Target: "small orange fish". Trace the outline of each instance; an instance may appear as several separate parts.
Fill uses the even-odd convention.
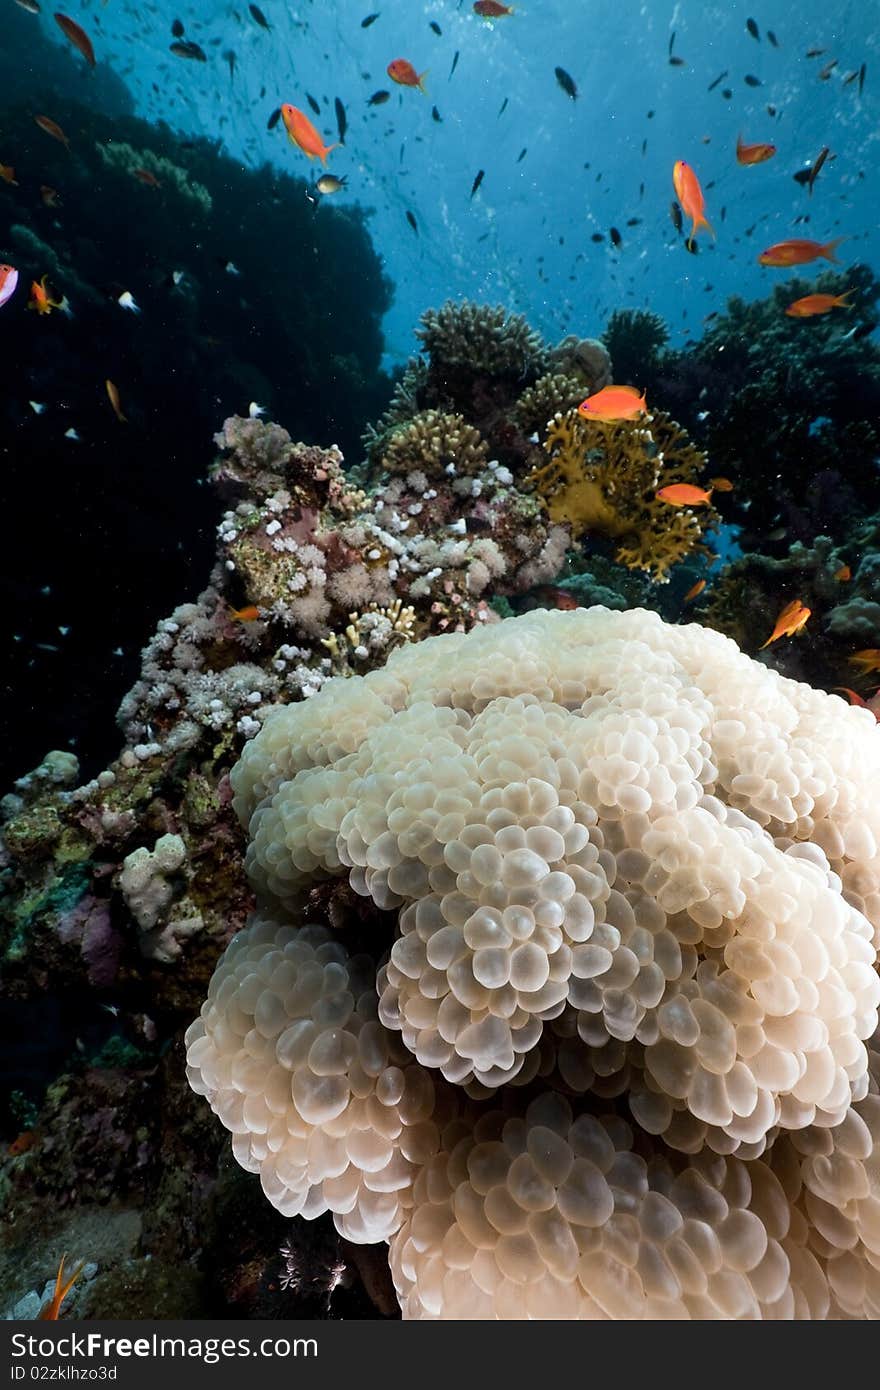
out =
[[[700,594],[706,586],[706,579],[700,579],[688,590],[683,599],[684,604],[690,602]]]
[[[710,480],[709,485],[711,490],[723,492],[729,492],[733,491],[734,485],[730,480],[725,477],[716,477]]]
[[[853,308],[847,297],[855,292],[851,289],[837,296],[825,293],[817,293],[800,298],[789,305],[785,311],[787,316],[803,318],[824,314],[835,307]]]
[[[67,39],[86,59],[90,66],[94,67],[96,61],[93,46],[90,39],[80,25],[62,13],[56,12],[53,17]]]
[[[34,117],[34,121],[42,130],[53,138],[64,144],[67,149],[71,149],[69,140],[61,126],[50,118],[44,115],[39,115]]]
[[[749,166],[764,162],[776,155],[777,147],[771,143],[764,143],[744,144],[738,135],[736,149],[736,157],[739,164]]]
[[[539,598],[541,602],[563,611],[573,611],[580,607],[576,598],[570,591],[555,586],[543,585],[534,590],[535,597]]]
[[[811,610],[805,606],[799,599],[795,599],[783,608],[778,617],[773,631],[768,639],[759,649],[760,651],[783,636],[790,636],[802,629],[811,615]]]
[[[704,200],[701,186],[693,169],[685,161],[677,160],[673,168],[673,184],[677,199],[685,215],[692,220],[691,230],[687,239],[690,243],[699,227],[705,227],[714,239],[716,234],[704,215]]]
[[[240,609],[230,609],[229,617],[234,621],[247,622],[257,621],[260,617],[260,609],[255,605],[248,605]]]
[[[850,704],[862,707],[867,707],[867,701],[859,694],[850,688],[846,687],[834,687],[832,691],[839,691],[847,695]]]
[[[281,116],[290,141],[303,151],[309,159],[320,158],[324,166],[330,152],[338,147],[338,143],[325,147],[321,136],[315,127],[302,111],[288,103],[281,106]]]
[[[647,411],[645,396],[639,393],[638,389],[628,385],[608,385],[584,400],[578,407],[578,412],[583,418],[605,422],[611,422],[630,419]]]
[[[848,657],[849,663],[860,668],[861,674],[866,674],[871,671],[880,669],[880,649],[874,648],[861,650]]]
[[[105,384],[105,388],[112,407],[115,414],[120,423],[127,423],[127,419],[122,411],[119,391],[114,382],[110,379],[106,379]]]
[[[143,168],[136,168],[132,170],[132,175],[145,185],[156,188],[161,187],[160,181],[152,172]]]
[[[13,1141],[8,1145],[8,1153],[10,1156],[17,1157],[29,1151],[34,1145],[36,1141],[35,1131],[25,1130]]]
[[[693,485],[684,483],[666,485],[654,495],[660,500],[676,506],[687,506],[706,505],[711,502],[712,488],[703,489]]]
[[[30,297],[28,308],[35,310],[42,316],[50,314],[53,309],[59,309],[63,306],[61,301],[56,301],[50,297],[46,287],[47,275],[43,275],[39,282],[33,281],[31,286]]]
[[[41,185],[40,192],[41,199],[44,206],[51,208],[57,207],[61,204],[61,200],[60,196],[56,190],[50,186],[46,185]]]
[[[851,567],[847,564],[843,564],[833,575],[834,580],[841,582],[849,582],[852,577]]]
[[[423,93],[425,92],[424,79],[427,74],[427,70],[421,74],[417,73],[413,65],[406,59],[398,58],[389,63],[386,70],[389,77],[397,84],[412,87],[418,87]]]
[[[795,265],[806,264],[821,258],[838,264],[838,259],[834,254],[836,247],[848,238],[842,236],[823,244],[813,240],[798,238],[791,239],[774,244],[759,255],[757,259],[760,265],[778,268],[785,268]]]
[[[494,19],[514,14],[514,7],[503,4],[498,0],[475,0],[473,10],[478,16],[489,19]]]
[[[7,166],[0,163],[0,179],[13,186],[18,186],[18,182],[15,177],[15,170],[13,166]]]
[[[43,1304],[37,1316],[38,1320],[58,1320],[64,1299],[85,1266],[85,1261],[81,1261],[66,1283],[63,1283],[64,1268],[66,1254],[61,1258],[54,1291],[50,1299]]]

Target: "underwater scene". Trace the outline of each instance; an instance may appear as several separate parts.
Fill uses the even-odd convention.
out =
[[[864,1320],[880,1318],[880,27],[877,0],[414,0],[55,0],[4,0],[0,73],[0,449],[5,520],[0,835],[0,1306],[6,1319]]]

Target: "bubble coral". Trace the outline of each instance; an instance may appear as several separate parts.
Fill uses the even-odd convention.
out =
[[[656,410],[642,419],[604,423],[585,419],[575,411],[553,417],[544,446],[550,457],[549,462],[532,470],[526,482],[540,494],[551,520],[571,526],[573,539],[588,535],[601,536],[616,542],[615,559],[627,568],[647,570],[656,582],[667,582],[669,569],[697,547],[704,532],[718,524],[720,518],[713,508],[672,507],[655,497],[658,488],[680,482],[697,483],[707,461],[680,426],[666,414]]]
[[[222,958],[200,1017],[188,1032],[190,1081],[234,1133],[234,1152],[283,1211],[330,1211],[354,1240],[389,1239],[391,1267],[405,1317],[872,1317],[879,1311],[876,1154],[880,1151],[877,1057],[865,1045],[877,1027],[880,926],[880,819],[874,791],[880,766],[880,734],[871,716],[751,661],[726,637],[695,625],[669,626],[652,612],[540,612],[402,648],[371,675],[330,681],[307,703],[274,709],[234,770],[235,809],[252,837],[246,863],[262,912]],[[340,939],[301,923],[304,897],[316,881],[337,876],[381,910],[398,909],[399,933],[385,967],[347,957]],[[627,1098],[632,1124],[601,1098]],[[386,948],[378,915],[374,961]]]

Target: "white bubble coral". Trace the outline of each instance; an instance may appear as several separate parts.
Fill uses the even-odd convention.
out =
[[[401,1201],[408,1201],[416,1166],[436,1151],[439,1135],[432,1120],[436,1097],[432,1080],[377,1021],[373,966],[366,957],[350,959],[322,927],[290,928],[258,916],[231,944],[212,978],[207,1001],[187,1034],[187,1074],[194,1091],[205,1096],[232,1135],[234,1156],[246,1170],[260,1173],[264,1193],[283,1214],[313,1216],[332,1210],[340,1231],[350,1239],[370,1243],[387,1238],[401,1224]]]
[[[707,1140],[720,1152],[758,1153],[773,1129],[837,1124],[867,1084],[864,1040],[875,1031],[879,993],[872,926],[880,926],[880,809],[875,794],[880,763],[880,735],[868,714],[779,675],[742,654],[730,639],[695,625],[671,627],[649,612],[538,612],[470,633],[433,639],[394,653],[384,669],[361,679],[329,682],[309,703],[278,709],[247,748],[233,775],[237,809],[251,830],[248,871],[265,900],[291,910],[313,878],[342,874],[380,908],[400,908],[400,935],[380,976],[380,1016],[422,1063],[454,1082],[495,1088],[523,1070],[548,1024],[570,1005],[590,1059],[624,1043],[639,1124],[691,1152]]]
[[[263,909],[218,965],[207,1003],[188,1035],[190,1081],[234,1133],[234,1151],[281,1211],[312,1216],[329,1208],[340,1230],[354,1240],[388,1239],[392,1271],[405,1317],[807,1318],[880,1316],[880,1101],[876,1050],[880,924],[880,733],[870,713],[777,675],[713,630],[665,624],[651,612],[543,612],[401,648],[374,674],[330,681],[308,702],[273,709],[232,773],[236,810],[251,834],[247,865]],[[336,877],[398,920],[396,939],[386,941],[378,912],[372,957],[351,960],[328,930],[297,925],[315,881]],[[635,1123],[601,1112],[616,1097]]]

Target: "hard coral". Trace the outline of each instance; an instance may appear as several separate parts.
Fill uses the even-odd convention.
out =
[[[391,474],[423,470],[432,481],[447,471],[457,474],[475,474],[485,469],[488,449],[478,430],[466,422],[461,414],[427,409],[392,430],[381,451],[381,465]]]
[[[574,539],[592,535],[610,539],[616,544],[615,559],[628,568],[648,571],[658,583],[668,580],[670,568],[695,549],[706,531],[718,525],[719,517],[713,508],[672,507],[655,496],[659,488],[675,483],[696,483],[707,459],[691,442],[683,429],[664,412],[654,411],[643,420],[621,421],[608,424],[587,420],[573,410],[552,420],[544,446],[551,461],[533,470],[527,481],[538,492],[552,521],[569,525]]]
[[[744,656],[730,640],[697,626],[669,626],[651,613],[542,613],[396,651],[381,672],[327,685],[316,699],[275,711],[233,772],[236,811],[253,836],[247,865],[264,910],[227,952],[189,1039],[190,1080],[234,1133],[234,1152],[282,1210],[333,1211],[338,1226],[362,1241],[384,1236],[405,1316],[872,1317],[880,1308],[872,1251],[880,1125],[875,1055],[865,1046],[877,1027],[880,920],[880,826],[874,788],[880,768],[880,734],[871,715],[782,677]],[[388,910],[398,910],[399,934],[375,980],[324,931],[301,927],[301,905],[311,883],[337,876],[376,907],[373,970],[387,948]],[[510,1087],[487,1099],[503,1082],[537,1079],[544,1096]],[[626,1097],[634,1124],[609,1111],[605,1097]]]
[[[546,360],[546,350],[540,335],[530,328],[525,318],[500,306],[493,307],[469,302],[448,301],[440,309],[426,311],[416,332],[433,366],[467,366],[476,374],[522,377],[527,371],[538,371]]]

